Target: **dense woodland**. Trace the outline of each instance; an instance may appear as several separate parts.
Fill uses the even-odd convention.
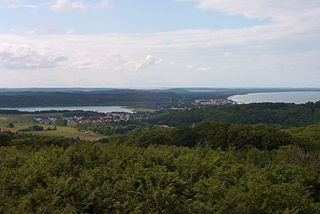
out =
[[[84,90],[78,89],[22,89],[0,90],[0,108],[9,107],[37,107],[60,106],[86,106],[117,105],[139,107],[144,107],[160,109],[161,108],[169,108],[173,106],[188,105],[196,99],[215,99],[226,98],[233,95],[260,92],[268,92],[295,91],[312,90],[310,89],[274,89],[270,88],[264,89],[250,89],[240,88],[236,89],[220,88],[213,89],[203,88],[204,89],[199,88],[197,89],[178,89],[156,90],[141,90],[119,89],[88,89]],[[320,89],[311,89],[315,91]]]
[[[92,124],[77,124],[76,129],[83,131],[92,131],[109,136],[93,143],[74,138],[40,136],[23,133],[0,132],[0,213],[41,213],[45,214],[56,213],[169,213],[216,213],[303,214],[307,213],[314,214],[320,213],[320,102],[301,105],[287,104],[264,104],[234,105],[191,110],[191,111],[150,114],[146,121],[134,121]],[[158,124],[169,124],[170,128],[161,128]],[[33,130],[40,127],[36,125],[28,128]],[[64,116],[75,112],[64,112]],[[90,116],[94,112],[84,112]]]
[[[52,137],[44,137],[4,132],[0,133],[0,213],[202,213],[320,213],[320,170],[319,166],[320,156],[320,125],[286,129],[279,129],[265,125],[235,125],[223,123],[203,122],[190,127],[185,126],[174,128],[160,128],[114,136],[105,141],[97,142],[86,142],[81,140]]]
[[[157,124],[166,124],[171,126],[190,125],[203,121],[208,121],[223,122],[241,124],[256,124],[258,123],[271,124],[283,126],[302,126],[316,123],[320,123],[320,102],[314,103],[309,103],[298,105],[294,104],[278,103],[265,103],[241,105],[231,105],[210,107],[181,112],[174,112],[167,114],[158,115],[150,119],[149,122]]]
[[[158,108],[163,107],[167,107],[172,105],[172,103],[177,103],[178,97],[175,93],[169,92],[152,92],[146,91],[124,90],[114,90],[110,91],[104,91],[82,92],[20,92],[0,93],[0,107],[35,107],[58,106],[87,106],[98,105],[96,106],[105,105],[123,105],[140,106]]]
[[[87,123],[79,124],[75,125],[75,129],[76,128],[80,131],[90,131],[104,135],[110,135],[125,134],[131,132],[138,133],[144,130],[153,129],[151,128],[157,127],[145,122],[127,122],[121,121],[123,122],[117,122],[97,123]]]
[[[172,127],[179,126],[190,126],[203,121],[225,122],[235,124],[268,124],[273,126],[282,128],[307,125],[311,124],[320,123],[320,102],[316,103],[311,103],[300,105],[280,103],[246,104],[248,105],[228,105],[224,106],[208,107],[181,112],[173,111],[170,112],[166,111],[151,113],[141,113],[142,117],[147,118],[141,121],[131,120],[126,122],[98,123],[78,124],[74,127],[81,131],[92,131],[103,135],[122,134],[133,132],[137,133],[143,130],[152,129],[159,127],[159,125],[168,125]],[[72,115],[76,114],[83,115],[97,115],[97,113],[87,112],[65,112],[64,115]]]

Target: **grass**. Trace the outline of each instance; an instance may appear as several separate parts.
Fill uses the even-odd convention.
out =
[[[127,107],[128,108],[134,111],[135,112],[149,112],[150,113],[158,111],[156,110],[158,109],[147,108],[133,107],[129,107],[131,106]]]
[[[12,122],[17,123],[24,123],[33,122],[33,118],[37,116],[62,116],[62,114],[60,113],[42,113],[40,114],[14,114],[4,115],[0,115],[0,125],[5,124]]]
[[[0,115],[0,126],[1,130],[15,132],[19,131],[19,130],[27,128],[36,124],[43,127],[46,129],[50,127],[53,128],[53,125],[44,124],[40,124],[36,123],[33,121],[33,117],[38,116],[40,115],[30,114],[24,114],[22,115]],[[88,140],[93,141],[101,139],[106,137],[106,136],[98,134],[96,134],[92,132],[81,132],[71,126],[56,126],[58,130],[42,131],[34,131],[28,132],[26,133],[30,133],[38,135],[57,136],[62,136],[72,138],[79,138],[83,140]],[[10,122],[14,122],[15,127],[13,128],[7,128],[7,126]],[[41,116],[52,116],[52,113],[51,115],[45,114],[41,114]],[[54,115],[57,116],[57,114]]]
[[[67,126],[65,127],[61,126],[57,126],[57,130],[49,131],[40,131],[36,132],[34,131],[29,133],[31,133],[41,135],[60,136],[68,137],[73,138],[79,138],[85,140],[98,140],[105,137],[105,136],[93,133],[94,132],[81,132],[72,127]]]

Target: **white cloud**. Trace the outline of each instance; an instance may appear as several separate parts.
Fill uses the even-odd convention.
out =
[[[158,65],[162,63],[163,61],[163,59],[158,59],[152,55],[147,55],[143,60],[135,61],[130,61],[125,64],[127,65],[129,70],[135,71],[147,68],[151,66]]]
[[[0,0],[0,8],[3,7],[5,7],[16,4],[21,4],[25,2],[25,0]]]
[[[21,77],[26,71],[33,72],[33,67],[47,67],[51,74],[50,78],[39,71],[34,76],[22,76],[31,84],[35,76],[41,80],[46,87],[59,74],[63,75],[63,79],[56,79],[55,84],[62,84],[57,86],[101,86],[105,87],[150,86],[277,86],[315,86],[320,87],[320,63],[319,59],[320,53],[320,2],[313,0],[306,1],[290,0],[277,1],[273,0],[240,0],[236,1],[218,0],[195,0],[199,8],[223,11],[228,14],[242,14],[251,18],[270,18],[270,22],[263,25],[236,29],[216,30],[192,30],[146,34],[59,35],[28,35],[24,36],[0,35],[0,68],[7,68],[0,70],[0,85],[18,85]],[[20,51],[14,51],[7,47],[3,48],[4,43],[25,47]],[[21,73],[18,68],[23,68]],[[26,86],[22,81],[21,85]],[[18,57],[19,52],[22,56]]]
[[[249,18],[260,18],[264,19],[267,18],[271,18],[278,21],[282,20],[286,20],[294,18],[298,18],[305,15],[310,15],[314,9],[318,10],[320,3],[318,0],[310,0],[306,1],[298,0],[281,0],[283,1],[275,0],[239,0],[235,1],[225,0],[176,0],[179,1],[187,1],[196,2],[198,8],[208,10],[213,10],[222,11],[230,15],[237,15],[241,14]],[[294,17],[298,15],[300,17]]]
[[[70,2],[67,0],[57,0],[55,4],[51,6],[51,9],[55,12],[75,11],[85,12],[84,11],[86,10],[86,6],[83,3],[83,2],[78,1],[74,2]]]
[[[45,50],[39,51],[29,46],[25,45],[20,45],[11,43],[0,43],[0,67],[8,69],[22,69],[49,68],[56,67],[58,63],[65,60],[65,57],[52,54],[49,50]]]
[[[57,0],[55,4],[51,5],[51,7],[52,11],[56,12],[75,11],[84,12],[88,10],[104,10],[109,9],[113,7],[111,3],[107,0],[101,0],[99,3],[95,4],[86,4],[82,1],[59,0]]]
[[[53,34],[60,33],[63,29],[63,27],[57,24],[53,23],[46,23],[48,24],[40,25],[36,25],[32,26],[32,29],[26,31],[27,34]]]
[[[74,34],[76,31],[76,29],[72,27],[71,29],[70,27],[66,33],[67,34]]]
[[[107,0],[103,0],[97,4],[92,6],[91,8],[95,10],[107,10],[113,8],[113,6],[111,2]]]
[[[208,71],[211,69],[208,67],[200,67],[196,69],[198,70],[197,71],[203,72]]]
[[[76,11],[81,12],[85,12],[89,10],[107,10],[113,8],[113,7],[112,3],[108,0],[101,0],[100,2],[96,3],[92,3],[92,1],[86,0],[55,0],[54,4],[53,2],[49,0],[45,1],[42,3],[33,3],[33,1],[29,0],[0,0],[0,9],[3,8],[10,9],[27,8],[37,10],[43,8],[51,8],[52,11],[57,12]]]
[[[36,11],[38,9],[42,7],[47,7],[49,4],[49,2],[45,2],[40,4],[30,3],[30,0],[0,0],[0,9],[3,8],[10,9],[27,8],[32,9]]]
[[[226,57],[231,57],[232,55],[232,53],[230,52],[225,52],[224,55]]]

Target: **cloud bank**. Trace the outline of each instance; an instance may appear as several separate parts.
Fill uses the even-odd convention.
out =
[[[52,11],[57,12],[75,11],[84,12],[91,9],[96,10],[104,10],[112,8],[112,4],[107,0],[103,0],[96,4],[92,5],[86,4],[82,1],[77,1],[61,0],[57,0],[51,7]]]
[[[205,29],[201,30],[191,30],[145,34],[58,35],[0,35],[0,84],[4,86],[13,86],[12,79],[16,79],[15,83],[24,86],[31,86],[32,78],[24,75],[24,81],[19,80],[22,73],[31,68],[30,72],[42,80],[42,86],[57,85],[61,86],[134,87],[166,86],[170,87],[187,86],[231,87],[242,86],[267,86],[320,87],[320,59],[320,2],[316,0],[303,1],[299,0],[258,0],[254,1],[248,0],[229,1],[225,0],[179,0],[180,1],[193,1],[198,9],[220,11],[229,15],[242,15],[249,18],[269,20],[267,24],[236,29],[218,30]],[[58,0],[53,8],[57,12],[74,10],[83,12],[89,9],[88,5],[77,1]],[[108,0],[100,3],[108,9]],[[57,79],[56,76],[62,74],[63,78]]]
[[[42,49],[44,50],[39,50],[35,49],[30,46],[26,45],[20,45],[13,43],[2,43],[0,47],[0,67],[8,69],[22,69],[51,68],[56,67],[59,62],[66,60],[66,58],[62,56],[58,56],[52,53],[48,50]]]
[[[84,0],[60,0],[42,1],[41,3],[37,1],[25,0],[0,0],[0,10],[1,8],[12,9],[24,8],[37,9],[43,9],[50,8],[52,11],[57,13],[70,11],[85,12],[89,10],[107,10],[112,8],[113,7],[112,3],[108,0],[101,0],[97,3],[93,3],[93,2],[88,0],[82,1]]]

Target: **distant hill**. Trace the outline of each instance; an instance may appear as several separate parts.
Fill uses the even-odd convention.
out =
[[[156,116],[150,119],[150,123],[164,124],[172,126],[187,125],[191,125],[198,122],[207,121],[223,122],[239,124],[258,124],[256,123],[272,124],[284,126],[299,126],[320,123],[320,102],[315,103],[311,103],[296,105],[297,104],[275,103],[265,103],[241,105],[234,105],[210,107],[181,112],[173,112],[166,114]]]
[[[116,105],[140,107],[155,108],[168,108],[173,106],[188,105],[196,99],[218,99],[227,98],[233,95],[240,94],[267,92],[300,91],[315,91],[320,89],[304,89],[274,88],[183,88],[161,89],[123,89],[101,88],[20,88],[15,89],[0,89],[0,108],[19,107],[37,107],[60,106],[70,106],[111,105]]]

